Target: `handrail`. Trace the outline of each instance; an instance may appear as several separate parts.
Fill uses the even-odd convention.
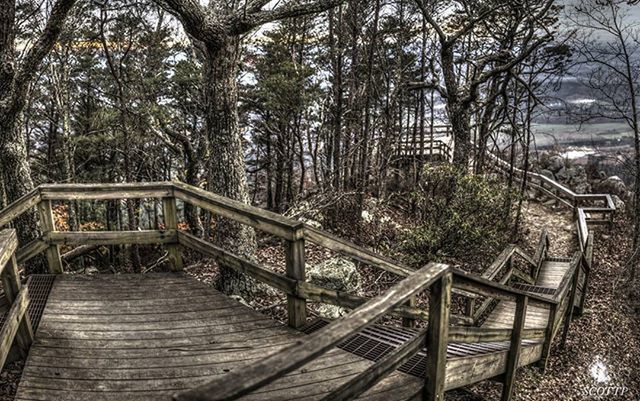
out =
[[[182,401],[219,400],[234,400],[262,386],[268,384],[319,356],[340,343],[354,333],[372,324],[395,306],[407,301],[415,294],[431,286],[448,272],[449,266],[440,264],[430,263],[392,287],[389,291],[369,301],[346,316],[334,321],[320,330],[298,341],[293,345],[264,359],[257,363],[238,372],[233,371],[224,376],[213,380],[196,388],[176,395],[173,399]]]
[[[550,178],[540,174],[528,171],[526,173],[529,178],[527,181],[529,185],[533,185],[537,189],[543,189],[546,193],[560,201],[569,200],[568,205],[573,208],[577,216],[578,231],[581,249],[585,249],[588,232],[588,219],[585,212],[596,213],[601,213],[610,215],[615,212],[616,208],[612,198],[609,194],[578,194],[561,184]],[[525,174],[524,170],[514,167],[511,169],[510,164],[491,152],[486,153],[495,162],[494,166],[501,170],[504,173],[512,171],[522,178]],[[604,205],[601,207],[578,206],[582,201],[603,201]],[[554,189],[558,192],[556,194],[541,187],[545,184]],[[538,179],[542,185],[540,186],[531,183],[532,178]]]
[[[482,295],[491,297],[502,300],[514,300],[519,296],[527,296],[531,302],[543,307],[547,307],[552,305],[556,305],[558,302],[552,299],[522,291],[506,285],[494,282],[464,271],[457,269],[452,269],[453,275],[453,285],[471,292],[475,292]]]
[[[215,398],[233,399],[273,380],[316,357],[385,314],[429,321],[428,332],[423,331],[364,372],[331,393],[332,399],[348,399],[358,394],[381,379],[418,350],[425,338],[429,341],[429,349],[437,351],[428,353],[430,371],[425,393],[440,394],[444,387],[444,365],[447,341],[468,342],[511,341],[511,346],[508,352],[507,375],[512,380],[522,339],[543,340],[543,360],[548,355],[550,344],[564,314],[573,312],[566,302],[574,303],[579,274],[584,271],[586,287],[591,259],[593,236],[588,230],[586,212],[581,207],[576,215],[586,229],[583,252],[577,253],[555,296],[549,298],[519,290],[506,285],[512,275],[527,280],[535,279],[549,247],[548,235],[543,230],[535,256],[531,257],[516,245],[509,245],[488,268],[481,277],[442,265],[432,263],[417,271],[367,249],[291,219],[228,199],[182,183],[171,182],[143,184],[57,184],[38,187],[34,193],[11,206],[13,216],[37,204],[43,218],[47,219],[42,237],[17,250],[12,258],[14,266],[17,258],[25,260],[46,249],[49,262],[55,261],[58,244],[122,244],[137,243],[164,244],[175,249],[182,245],[215,258],[225,265],[263,282],[287,294],[289,325],[299,327],[306,321],[306,301],[310,300],[340,305],[352,309],[351,313],[292,346],[267,358],[253,367],[255,375],[243,370],[242,379],[226,377],[179,395],[177,399],[215,399],[206,391],[216,388]],[[175,213],[175,198],[285,239],[287,266],[286,274],[277,273],[178,229],[174,216],[166,230],[79,232],[56,231],[51,217],[51,201],[85,199],[117,199],[124,197],[141,198],[162,197],[166,213]],[[304,245],[305,241],[342,253],[375,267],[405,277],[388,291],[372,299],[329,290],[306,282],[304,278]],[[469,296],[473,301],[478,295],[493,299],[516,301],[517,306],[513,329],[496,329],[472,327],[454,327],[449,330],[449,323],[470,324],[464,317],[450,316],[450,299],[452,292]],[[528,303],[550,310],[547,328],[523,329]],[[430,289],[430,304],[429,313],[407,303],[418,291]],[[532,269],[533,273],[518,272],[510,263],[515,255],[520,256]],[[506,265],[510,268],[500,282],[492,281]],[[586,200],[610,200],[605,197],[586,196]],[[7,211],[0,211],[0,218],[10,221]],[[565,319],[565,333],[570,319],[569,314]],[[173,258],[180,258],[179,249]]]
[[[297,240],[302,238],[304,234],[303,230],[304,226],[301,222],[264,209],[253,206],[212,193],[204,190],[181,182],[174,181],[171,183],[176,198],[219,215],[253,227],[288,240]]]
[[[10,204],[0,211],[0,228],[11,222],[31,208],[38,204],[40,202],[41,198],[39,189],[34,189],[20,198]]]
[[[572,258],[569,269],[565,273],[562,278],[557,288],[553,297],[554,301],[560,303],[562,299],[564,299],[572,281],[574,274],[580,265],[582,257],[582,252],[577,251]]]
[[[408,276],[416,270],[408,267],[355,244],[324,231],[305,224],[304,226],[305,238],[307,241],[323,247],[327,249],[347,255],[357,260],[383,270],[402,276]]]
[[[1,231],[0,232],[0,272],[4,271],[5,267],[14,255],[18,245],[18,241],[15,229],[6,229]]]
[[[27,310],[30,300],[27,288],[21,288],[15,255],[18,244],[17,235],[15,229],[5,229],[0,232],[0,277],[3,284],[3,290],[8,301],[11,306],[0,330],[0,368],[3,367],[8,357],[15,339],[18,352],[23,356],[25,356],[33,340],[33,333],[29,317]]]
[[[520,256],[525,262],[531,266],[533,274],[523,272],[512,266],[498,283],[504,285],[514,276],[520,278],[531,284],[536,278],[532,276],[536,274],[539,267],[539,259],[530,257],[527,253],[515,244],[509,244],[498,256],[484,271],[480,277],[490,281],[494,279],[503,268],[508,265],[511,266],[514,255]],[[466,312],[472,324],[476,324],[480,318],[490,306],[494,298],[488,297],[475,309],[475,303],[473,298],[468,298]]]
[[[43,200],[96,200],[119,199],[154,198],[172,197],[173,186],[171,182],[147,182],[137,183],[104,183],[96,184],[92,183],[76,184],[42,184],[37,188],[40,192]]]

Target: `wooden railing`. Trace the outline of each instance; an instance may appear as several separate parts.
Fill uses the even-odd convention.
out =
[[[581,268],[576,270],[576,288],[581,283],[581,294],[579,299],[574,299],[577,314],[581,315],[584,311],[587,290],[590,278],[590,273],[593,260],[593,232],[589,230],[589,225],[612,224],[613,218],[616,208],[611,196],[607,194],[577,194],[570,189],[543,175],[531,172],[526,172],[517,168],[513,168],[506,162],[492,153],[487,153],[493,161],[497,170],[504,174],[512,172],[516,175],[516,179],[520,182],[526,178],[526,184],[528,188],[540,191],[556,200],[558,204],[564,205],[570,208],[574,213],[579,245],[582,256],[580,264]],[[567,323],[566,330],[573,314],[573,308],[569,308],[571,315],[566,318]],[[567,338],[565,333],[563,339]]]
[[[311,360],[384,315],[403,317],[408,320],[427,320],[428,329],[331,394],[332,399],[351,399],[374,384],[405,361],[427,341],[428,355],[428,378],[422,395],[430,400],[441,400],[445,387],[446,350],[448,342],[512,341],[504,371],[506,400],[510,397],[523,339],[533,339],[544,343],[544,361],[570,298],[574,302],[577,271],[583,271],[574,266],[554,300],[521,291],[491,280],[498,272],[509,266],[507,274],[531,282],[536,276],[548,246],[546,234],[542,236],[536,255],[532,258],[515,246],[510,246],[489,269],[493,272],[481,278],[440,264],[430,264],[417,271],[359,246],[280,215],[225,198],[182,183],[160,183],[44,185],[0,212],[0,224],[5,225],[34,206],[39,209],[42,236],[17,250],[15,260],[25,263],[39,253],[45,252],[51,273],[62,273],[59,245],[74,245],[161,244],[166,247],[173,270],[182,270],[181,248],[188,248],[213,258],[225,265],[271,286],[287,295],[288,325],[298,328],[306,322],[307,300],[349,307],[353,312],[298,342],[293,347],[265,359],[249,372],[243,371],[242,380],[231,380],[227,377],[176,397],[185,400],[233,399],[270,382]],[[281,274],[177,228],[177,200],[199,207],[221,217],[227,218],[279,237],[284,241],[286,256],[286,271]],[[52,216],[52,203],[74,200],[118,199],[157,198],[162,200],[165,224],[164,229],[137,231],[58,231]],[[389,291],[372,299],[324,288],[305,281],[305,241],[354,258],[373,267],[405,277]],[[517,309],[513,328],[509,330],[459,326],[474,321],[479,312],[473,310],[465,316],[454,316],[449,312],[452,293],[467,295],[474,300],[479,296],[493,299],[516,301]],[[526,308],[531,302],[550,311],[550,327],[525,330]],[[429,291],[429,312],[415,306],[415,295],[422,291]],[[515,256],[522,258],[529,267],[528,272],[513,268],[511,261]]]
[[[443,389],[438,388],[444,381],[444,363],[446,359],[446,347],[440,346],[447,339],[449,305],[452,276],[448,266],[439,264],[428,264],[393,287],[383,295],[370,300],[344,317],[333,322],[325,328],[306,337],[290,347],[272,355],[240,372],[232,372],[227,376],[212,381],[196,389],[179,394],[176,400],[234,400],[276,380],[284,375],[316,358],[336,346],[355,333],[370,325],[393,308],[407,301],[418,292],[430,288],[430,315],[428,328],[420,331],[412,340],[388,354],[384,358],[324,397],[323,400],[346,400],[355,398],[405,362],[423,346],[426,339],[431,347],[440,351],[429,353],[427,367],[430,379],[425,391],[428,399],[435,399],[435,394],[441,393]]]
[[[9,355],[15,340],[15,349],[19,357],[25,357],[33,340],[33,334],[29,316],[27,309],[30,301],[27,287],[21,287],[15,253],[18,243],[16,231],[11,229],[0,230],[0,275],[5,296],[11,306],[5,317],[0,333],[0,368],[3,367]]]
[[[540,174],[532,172],[526,172],[526,185],[531,189],[537,190],[556,200],[557,203],[569,207],[574,213],[576,217],[576,222],[581,250],[585,251],[589,232],[588,225],[611,224],[616,208],[611,196],[608,194],[578,194],[561,184],[550,178]],[[508,163],[492,153],[488,152],[487,155],[494,162],[493,165],[500,173],[507,174],[513,172],[516,179],[520,182],[525,178],[525,171],[518,168],[512,168]]]
[[[400,142],[396,147],[396,152],[399,158],[414,158],[440,156],[443,161],[451,161],[453,157],[453,150],[448,143],[442,140],[435,139],[432,141],[425,140],[414,143],[412,142]]]
[[[514,277],[528,284],[534,284],[536,280],[543,261],[546,256],[549,242],[547,234],[545,230],[543,230],[537,250],[536,255],[532,258],[518,246],[512,244],[506,247],[503,251],[494,261],[480,276],[486,280],[495,281],[503,285],[507,285]],[[470,324],[477,324],[481,318],[489,309],[494,300],[493,298],[487,297],[476,307],[476,297],[467,297],[466,315],[471,319]],[[514,261],[515,257],[521,258],[529,269],[526,271],[514,266]]]

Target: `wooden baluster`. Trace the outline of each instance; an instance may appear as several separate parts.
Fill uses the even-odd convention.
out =
[[[407,317],[403,317],[402,320],[402,326],[405,327],[411,328],[415,327],[416,320],[413,318]],[[408,302],[405,304],[411,307],[416,307],[417,303],[417,300],[415,296],[412,296]]]
[[[468,298],[466,299],[465,308],[465,315],[471,318],[475,317],[474,316],[475,310],[475,299],[473,298]]]
[[[429,319],[427,337],[427,374],[426,383],[424,389],[423,399],[429,401],[440,401],[444,400],[444,394],[447,350],[448,340],[450,307],[451,303],[452,273],[446,273],[442,278],[434,283],[430,290],[429,303]]]
[[[40,218],[40,222],[43,233],[45,235],[56,230],[52,209],[52,205],[50,200],[41,200],[38,205],[38,210]],[[46,251],[46,255],[49,271],[52,274],[62,274],[63,272],[62,264],[58,245],[50,244]]]
[[[557,313],[558,305],[550,305],[549,312],[548,322],[545,331],[545,336],[541,358],[538,362],[538,365],[541,369],[543,373],[546,371],[548,360],[550,354],[553,337],[555,327],[555,320]]]
[[[302,238],[294,241],[286,241],[286,275],[290,278],[301,281],[305,281],[305,240]],[[294,295],[287,295],[288,319],[289,326],[295,328],[301,328],[306,322],[306,299],[298,297]]]
[[[506,368],[504,379],[501,401],[507,401],[511,400],[513,392],[519,360],[523,331],[525,327],[528,298],[526,295],[518,295],[516,301],[516,309],[514,319],[514,323],[510,343],[510,349],[507,357]]]
[[[163,205],[163,216],[166,230],[177,230],[177,214],[176,199],[173,197],[162,197]],[[173,271],[179,271],[183,270],[183,264],[180,245],[177,243],[171,243],[166,245],[166,247],[170,264]]]

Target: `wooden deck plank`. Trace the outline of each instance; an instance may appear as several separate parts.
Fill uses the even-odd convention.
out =
[[[192,388],[213,378],[254,363],[294,343],[301,334],[240,304],[209,287],[182,274],[153,274],[149,275],[60,276],[56,279],[24,371],[16,400],[169,400],[174,392]],[[247,396],[246,400],[318,400],[374,363],[334,348],[327,354]],[[447,349],[446,388],[451,389],[504,373],[508,342],[488,342],[473,344],[450,343]],[[395,371],[359,399],[374,400],[405,400],[418,391],[424,383],[423,379]],[[503,301],[498,304],[486,320],[484,327],[512,328],[515,303]],[[560,283],[568,266],[566,262],[548,262],[543,265],[538,283]],[[548,310],[532,306],[528,310],[525,328],[544,327],[547,322]],[[520,364],[527,364],[539,359],[542,345],[525,341]]]
[[[170,400],[174,392],[191,388],[232,370],[242,368],[293,343],[301,334],[246,307],[189,277],[179,274],[79,276],[57,276],[25,368],[16,400]],[[334,350],[250,396],[259,399],[295,399],[306,397],[316,400],[368,367],[372,362],[338,349]],[[397,372],[370,391],[391,396],[391,400],[402,399],[405,394],[420,387],[423,380]],[[393,388],[410,390],[388,391]]]

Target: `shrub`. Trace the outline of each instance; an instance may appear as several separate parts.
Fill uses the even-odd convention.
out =
[[[403,250],[412,264],[420,265],[430,261],[437,261],[447,257],[459,257],[464,256],[471,261],[493,254],[509,242],[514,222],[517,197],[516,192],[509,189],[502,183],[483,176],[468,174],[462,174],[450,165],[430,165],[425,168],[418,190],[412,194],[419,221],[419,227],[406,233],[403,239]]]

